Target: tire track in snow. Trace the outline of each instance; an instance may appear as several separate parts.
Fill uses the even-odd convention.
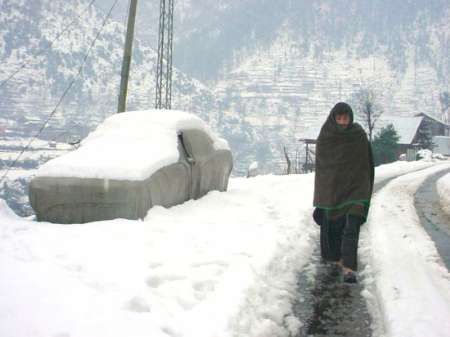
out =
[[[442,259],[448,270],[450,270],[450,216],[445,213],[441,208],[439,195],[436,186],[438,178],[439,179],[450,172],[450,170],[442,170],[426,179],[416,192],[414,201],[418,216],[424,228],[435,243],[437,249]]]

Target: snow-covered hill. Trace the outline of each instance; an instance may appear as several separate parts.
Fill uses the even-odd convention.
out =
[[[229,104],[230,111],[236,112],[255,129],[261,143],[269,140],[271,153],[279,152],[280,144],[292,145],[294,138],[313,126],[320,126],[331,107],[339,100],[352,101],[352,96],[362,89],[372,89],[377,95],[378,102],[388,115],[411,116],[422,111],[441,119],[442,109],[439,95],[449,91],[450,63],[450,3],[446,1],[435,1],[431,2],[415,1],[408,6],[398,2],[360,1],[316,1],[308,4],[304,1],[292,2],[290,10],[269,35],[264,35],[267,39],[257,38],[258,31],[253,32],[255,37],[252,42],[236,49],[231,60],[227,61],[221,69],[221,78],[216,85],[216,93]],[[272,10],[277,14],[285,8],[276,0]]]
[[[0,61],[3,65],[0,69],[0,80],[5,79],[24,63],[28,65],[10,81],[0,89],[0,105],[1,117],[15,119],[20,127],[22,117],[31,117],[42,119],[50,113],[57,101],[76,74],[107,13],[94,6],[89,6],[90,1],[78,0],[69,2],[44,0],[32,1],[21,0],[17,1],[0,0]],[[81,77],[75,84],[52,121],[52,125],[63,128],[75,122],[83,135],[105,117],[115,113],[116,109],[124,41],[124,24],[114,20],[108,20],[88,58]],[[129,90],[128,110],[136,110],[150,108],[154,105],[155,62],[156,54],[150,46],[138,40],[135,43]],[[216,103],[210,90],[200,83],[175,70],[174,79],[174,107],[198,113],[205,121],[214,120],[216,111]],[[66,27],[70,27],[55,43],[51,43]]]

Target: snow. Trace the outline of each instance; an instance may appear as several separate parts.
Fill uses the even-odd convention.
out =
[[[249,171],[256,170],[258,169],[258,165],[259,165],[257,161],[255,161],[251,163],[249,167]]]
[[[231,334],[230,329],[246,332],[260,328],[261,316],[267,317],[263,328],[282,332],[285,317],[294,327],[295,318],[289,315],[289,304],[295,294],[292,290],[296,283],[296,272],[307,262],[313,246],[310,235],[318,230],[311,224],[299,231],[299,221],[309,208],[313,175],[282,177],[271,176],[251,179],[233,179],[229,193],[214,192],[202,199],[169,209],[158,207],[151,210],[144,222],[119,220],[71,226],[39,224],[4,215],[1,220],[0,278],[0,336],[29,336],[33,330],[35,336],[63,334],[74,336],[166,336],[168,331],[181,336],[207,336]],[[269,306],[252,306],[252,301],[272,304]],[[306,193],[302,196],[297,193],[302,187]]]
[[[428,161],[432,160],[433,156],[433,154],[431,150],[427,149],[422,149],[418,151],[417,154],[420,158],[425,160]]]
[[[255,162],[252,162],[247,171],[247,178],[254,177],[258,175],[259,173],[259,163],[257,161],[253,161]]]
[[[318,228],[311,219],[314,174],[281,176],[259,176],[252,179],[239,178],[231,179],[228,193],[212,192],[203,198],[168,209],[157,207],[150,210],[144,221],[116,220],[69,226],[37,222],[17,217],[4,203],[0,201],[0,337],[57,336],[85,337],[146,336],[160,337],[177,336],[209,337],[213,336],[284,337],[294,334],[302,323],[293,314],[291,304],[296,296],[298,272],[303,272],[318,241]],[[422,169],[427,169],[393,181],[375,198],[369,227],[373,234],[373,241],[363,255],[371,258],[369,265],[372,269],[377,291],[368,286],[364,296],[383,299],[382,311],[389,327],[387,337],[400,335],[392,333],[400,327],[409,331],[400,336],[420,336],[409,332],[415,328],[427,336],[442,336],[447,319],[438,319],[450,312],[450,300],[447,296],[448,285],[443,284],[444,272],[436,261],[432,245],[415,221],[409,198],[416,185],[427,175],[448,165],[422,161],[409,163],[400,162],[379,167],[376,171],[377,182],[405,173]],[[405,208],[401,222],[393,222],[398,202]],[[401,267],[393,272],[391,261],[401,258]],[[421,307],[428,309],[419,321],[415,315]],[[393,309],[401,309],[401,315],[392,313]],[[424,333],[421,328],[428,328],[430,333]],[[432,326],[429,317],[436,317]],[[377,248],[376,256],[370,255]],[[410,238],[416,239],[412,245]]]
[[[450,216],[450,174],[447,174],[441,178],[437,181],[437,190],[440,197],[441,205],[443,210]]]
[[[450,329],[450,273],[444,266],[433,242],[421,225],[417,214],[414,208],[414,195],[417,189],[429,175],[450,167],[448,163],[434,166],[425,170],[405,175],[392,181],[374,197],[365,238],[369,243],[361,252],[366,263],[365,278],[365,285],[370,297],[375,296],[380,307],[381,315],[386,336],[393,337],[407,336],[411,337],[428,336],[447,336]]]
[[[47,141],[40,139],[34,139],[32,143],[29,145],[29,149],[34,151],[39,150],[48,150],[52,142],[55,147],[53,150],[56,151],[58,150],[65,151],[71,150],[71,145],[64,143],[51,141]],[[14,137],[9,137],[7,138],[0,138],[1,145],[8,148],[15,147],[21,149],[30,143],[28,138]]]
[[[177,147],[177,133],[182,130],[196,129],[205,131],[213,140],[215,149],[229,149],[226,141],[217,137],[211,133],[204,122],[194,115],[186,112],[171,110],[147,110],[116,114],[108,118],[93,132],[83,141],[79,149],[49,161],[39,168],[36,175],[42,177],[70,177],[127,180],[144,180],[160,168],[178,162],[179,154]]]
[[[23,169],[11,169],[8,173],[7,177],[4,179],[6,179],[10,181],[14,181],[20,179],[28,179],[35,175],[35,170],[31,169],[27,170]],[[5,170],[0,170],[1,177],[7,171]]]
[[[428,167],[433,166],[433,161],[423,160],[418,161],[408,162],[400,161],[388,164],[381,165],[375,168],[375,176],[376,182],[382,182],[394,177],[413,171],[418,170],[424,169]]]

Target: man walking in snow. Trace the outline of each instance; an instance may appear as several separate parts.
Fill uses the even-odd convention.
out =
[[[357,254],[360,226],[366,221],[373,189],[374,175],[374,168],[371,147],[365,132],[359,124],[353,122],[353,111],[348,104],[341,102],[334,106],[321,129],[317,142],[314,199],[314,219],[320,227],[320,237],[321,255],[324,260],[334,262],[342,268],[344,282],[351,283],[356,283]]]

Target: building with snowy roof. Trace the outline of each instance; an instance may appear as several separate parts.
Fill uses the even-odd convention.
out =
[[[421,131],[428,132],[433,139],[437,139],[436,137],[444,137],[446,140],[450,135],[450,125],[443,122],[430,115],[424,113],[420,113],[411,117],[407,117],[383,115],[378,119],[374,129],[374,135],[378,134],[382,128],[392,124],[399,137],[398,145],[398,155],[405,153],[410,149],[418,148],[417,147],[418,138]],[[314,126],[302,133],[298,140],[305,143],[309,155],[311,151],[311,145],[315,144],[320,132],[321,126]],[[313,158],[309,157],[311,162],[305,163],[311,170],[313,167]],[[443,141],[439,138],[441,142]]]
[[[418,140],[420,132],[428,132],[431,138],[438,136],[448,136],[450,131],[450,125],[446,124],[430,115],[424,113],[420,113],[412,117],[381,116],[376,125],[374,132],[375,135],[384,127],[392,123],[399,137],[399,141],[398,154],[406,153],[410,149],[417,147]]]
[[[428,114],[424,113],[420,113],[415,116],[419,117],[422,117],[425,122],[429,123],[431,130],[432,136],[450,136],[450,124],[448,124]]]

